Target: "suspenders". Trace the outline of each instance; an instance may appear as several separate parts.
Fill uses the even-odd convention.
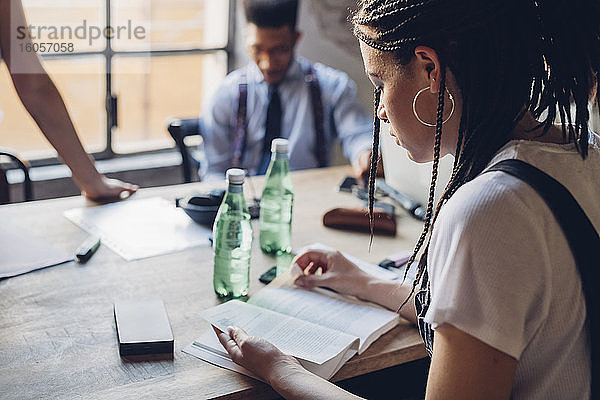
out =
[[[236,119],[236,123],[234,135],[235,135],[233,146],[233,159],[232,166],[238,168],[242,166],[241,163],[246,148],[247,116],[247,85],[245,71],[242,75],[242,81],[239,85],[238,107]]]
[[[305,81],[308,85],[311,97],[311,102],[313,114],[315,136],[316,136],[314,152],[320,168],[327,166],[327,157],[328,153],[325,142],[324,123],[324,110],[319,82],[315,71],[311,63],[305,76]]]
[[[314,153],[320,168],[327,166],[327,162],[328,152],[326,147],[324,123],[324,109],[322,99],[322,95],[317,75],[311,63],[304,71],[305,75],[304,79],[309,89],[314,123],[315,143]],[[232,166],[237,167],[243,167],[243,163],[247,145],[247,105],[248,89],[247,76],[245,71],[242,72],[241,82],[238,86],[239,91],[238,102],[238,107],[236,117],[236,124],[234,129],[233,156]]]

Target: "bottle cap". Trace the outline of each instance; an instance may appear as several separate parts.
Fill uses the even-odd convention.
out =
[[[274,152],[281,153],[288,153],[288,140],[283,138],[276,138],[272,140],[271,151]]]
[[[235,168],[231,168],[226,171],[226,178],[229,183],[234,184],[242,184],[244,183],[245,175],[245,171],[241,169]]]

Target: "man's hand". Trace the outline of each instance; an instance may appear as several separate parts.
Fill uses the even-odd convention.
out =
[[[371,157],[372,151],[370,150],[364,150],[359,156],[356,162],[352,165],[354,174],[357,179],[361,182],[365,183],[365,187],[368,181],[370,170]],[[376,172],[376,176],[383,176],[383,167],[381,155],[378,160]]]
[[[371,150],[364,150],[359,156],[356,162],[352,165],[355,177],[361,179],[364,175],[368,176],[370,168]]]

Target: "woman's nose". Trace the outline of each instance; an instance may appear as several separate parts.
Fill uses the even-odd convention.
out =
[[[389,122],[385,108],[386,107],[382,104],[381,104],[378,109],[377,113],[377,117],[381,120],[386,123],[390,123]]]

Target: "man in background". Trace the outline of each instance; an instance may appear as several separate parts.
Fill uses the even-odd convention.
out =
[[[248,169],[250,174],[265,174],[270,157],[272,138],[283,137],[289,140],[290,169],[294,170],[329,166],[334,140],[339,139],[357,177],[367,173],[370,159],[372,138],[372,118],[363,108],[356,95],[356,85],[345,73],[319,63],[313,63],[294,55],[294,49],[301,36],[296,27],[298,0],[243,0],[247,20],[246,35],[249,54],[252,60],[249,64],[229,74],[204,108],[201,119],[205,150],[208,163],[208,175],[221,177],[229,167],[239,167]]]

